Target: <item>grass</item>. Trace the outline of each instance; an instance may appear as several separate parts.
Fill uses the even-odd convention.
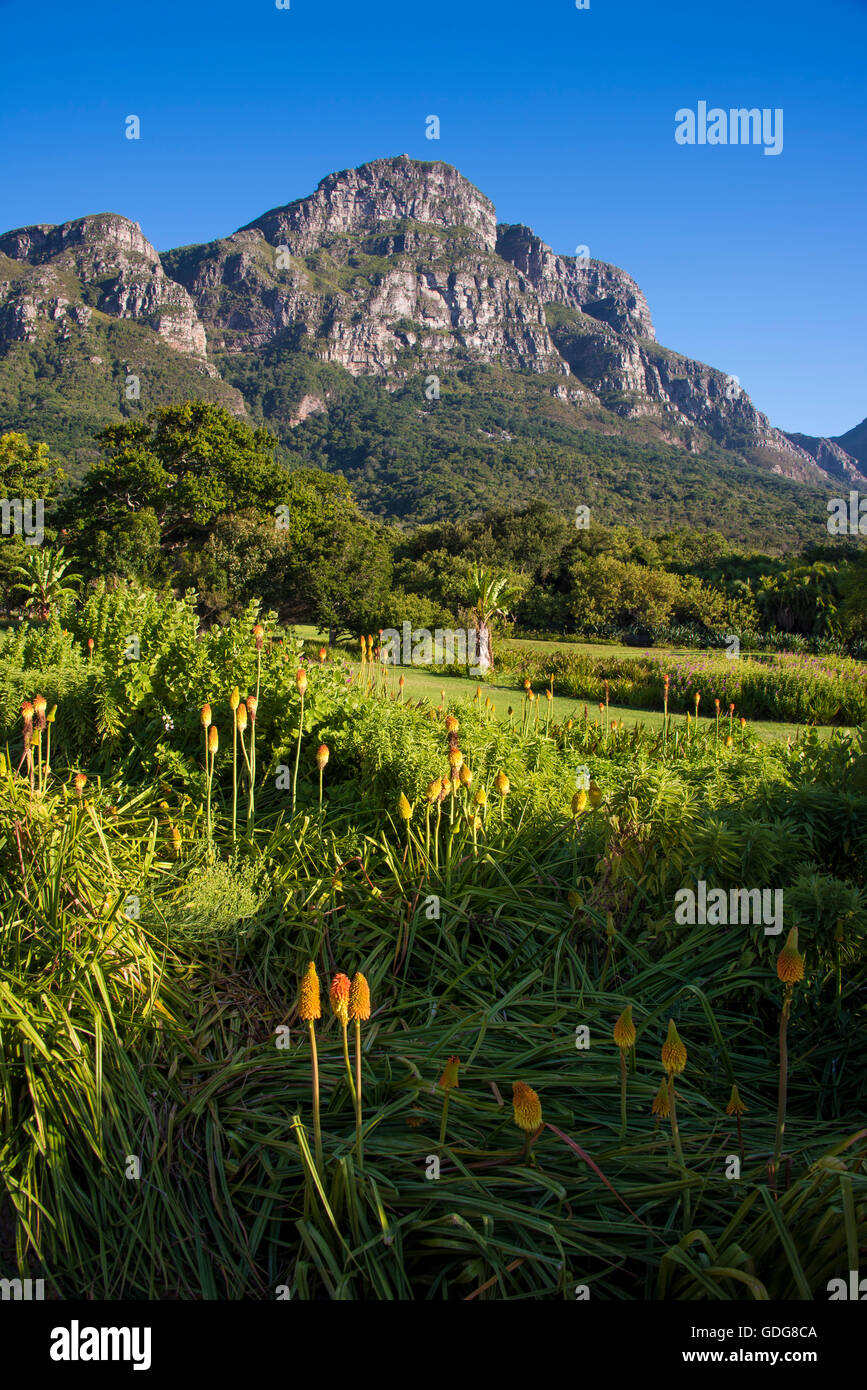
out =
[[[441,702],[441,690],[446,692],[446,702],[449,706],[473,699],[479,683],[478,679],[430,673],[417,667],[401,667],[398,673],[405,677],[405,699],[424,699],[436,706]],[[502,645],[515,649],[539,650],[544,653],[584,651],[594,656],[623,656],[631,650],[621,646],[530,641],[526,639],[510,639]],[[483,682],[483,695],[491,698],[495,705],[497,720],[508,720],[508,707],[519,708],[522,693],[520,680],[507,674],[500,678]],[[655,731],[661,730],[663,723],[663,710],[639,710],[611,703],[608,716],[630,727],[643,727]],[[579,701],[554,693],[552,718],[559,723],[580,718],[587,703],[591,717],[598,717],[598,711],[591,701]],[[796,737],[801,726],[784,721],[750,720],[751,727],[763,741]],[[296,631],[304,640],[313,643],[327,642],[327,635],[312,625],[297,625]],[[819,726],[820,737],[828,738],[833,726]],[[692,654],[689,649],[670,649],[671,656]],[[685,726],[685,715],[677,715],[675,721]],[[353,667],[359,665],[352,656]]]
[[[449,733],[436,709],[408,707],[336,660],[310,664],[302,718],[293,660],[266,635],[258,712],[255,814],[233,844],[229,692],[252,688],[260,669],[252,639],[229,631],[200,639],[187,725],[175,705],[170,758],[160,735],[158,773],[144,760],[151,707],[109,732],[80,797],[61,761],[40,795],[13,745],[0,780],[0,1223],[22,1277],[43,1277],[55,1297],[271,1300],[282,1285],[301,1301],[571,1301],[581,1284],[612,1301],[816,1299],[867,1256],[867,1070],[863,1062],[867,833],[867,733],[763,743],[752,726],[732,751],[719,748],[705,720],[690,736],[632,725],[606,735],[582,723],[520,734],[469,701],[449,704],[472,781],[439,804],[425,790],[445,770]],[[777,1128],[778,941],[752,926],[677,925],[673,891],[701,877],[711,883],[783,885],[808,965],[788,1018],[788,1104],[782,1164],[771,1176]],[[327,1006],[329,978],[362,971],[371,985],[372,1014],[361,1026],[361,1140],[339,1020]],[[672,1017],[688,1054],[677,1083],[678,1157],[669,1126],[650,1110],[663,1074],[660,1052]],[[322,982],[322,1016],[316,1024],[322,1159],[316,1156],[309,1025],[299,1014],[299,985],[312,960]],[[208,697],[219,733],[208,836],[200,705]],[[514,1124],[511,1086],[520,1080],[539,1094],[543,1126],[528,1139]],[[631,1004],[637,1036],[627,1064],[625,1135],[614,1021]],[[739,1134],[725,1108],[734,1082],[745,1104],[741,1174],[725,1177]],[[176,689],[190,650],[186,634],[163,638]],[[575,765],[587,766],[597,803],[574,813]],[[461,1058],[443,1133],[441,1077],[449,1056]],[[301,748],[297,795],[279,774]],[[315,750],[329,746],[321,808]],[[60,699],[55,737],[71,727]]]

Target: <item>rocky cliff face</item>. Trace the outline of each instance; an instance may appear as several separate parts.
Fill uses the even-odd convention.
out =
[[[273,343],[310,350],[358,375],[404,374],[477,360],[496,361],[510,369],[567,373],[547,329],[543,303],[522,274],[496,254],[496,220],[492,203],[451,167],[440,163],[418,164],[403,156],[328,176],[313,195],[267,213],[224,241],[168,253],[163,260],[168,273],[187,288],[207,328],[212,349],[233,352],[257,350]]]
[[[857,488],[867,485],[867,468],[858,458],[845,450],[837,440],[810,436],[798,433],[789,433],[786,437],[799,448],[807,452],[830,479],[836,480],[849,487]]]
[[[216,377],[213,354],[264,354],[274,347],[338,365],[354,375],[398,380],[478,362],[554,377],[550,392],[580,415],[583,410],[646,421],[658,438],[700,452],[712,441],[745,459],[800,481],[862,480],[857,458],[839,442],[783,434],[773,428],[730,376],[659,346],[644,293],[626,272],[605,262],[558,255],[524,225],[498,225],[491,201],[451,166],[399,156],[327,176],[311,195],[273,209],[224,239],[158,255],[136,224],[109,213],[55,226],[32,226],[0,236],[0,358],[14,343],[29,343],[48,330],[67,337],[73,325],[86,332],[92,314],[143,325]],[[299,421],[325,404],[316,396],[297,400],[288,418]]]
[[[557,255],[528,228],[520,225],[498,227],[497,253],[520,270],[544,303],[562,305],[581,312],[631,336],[653,339],[655,335],[648,305],[642,292],[632,278],[617,267],[596,260]]]
[[[143,235],[138,225],[116,215],[97,215],[58,226],[37,225],[0,235],[0,252],[7,262],[0,265],[0,346],[11,341],[33,341],[39,320],[61,321],[68,315],[85,324],[94,310],[111,317],[136,319],[150,326],[175,350],[205,357],[206,334],[187,292],[165,274],[158,253]]]

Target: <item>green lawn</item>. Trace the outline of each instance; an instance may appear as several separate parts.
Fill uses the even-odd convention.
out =
[[[442,690],[446,692],[446,703],[451,705],[473,697],[478,683],[475,679],[432,674],[416,667],[401,667],[393,675],[394,689],[399,674],[404,675],[404,699],[425,698],[435,705],[440,703]],[[522,688],[506,679],[501,682],[495,679],[482,684],[483,694],[493,701],[498,719],[508,719],[508,706],[520,713]],[[636,650],[625,646],[545,642],[538,642],[527,639],[510,639],[504,645],[554,652],[560,650],[589,651],[597,655],[624,655]],[[638,710],[611,704],[608,716],[630,726],[642,724],[651,729],[662,728],[663,710]],[[753,731],[766,741],[796,736],[802,725],[772,721],[749,721]],[[558,723],[583,716],[584,702],[554,695],[552,720]],[[327,635],[312,625],[298,624],[295,632],[306,641],[322,641],[327,645]],[[686,723],[686,715],[673,715],[673,726]],[[833,726],[818,726],[822,737],[829,737]],[[691,649],[670,649],[671,655],[687,655]],[[546,715],[544,694],[539,713],[540,722]],[[594,718],[594,709],[588,705],[588,713]],[[351,662],[358,665],[353,655],[347,653]]]

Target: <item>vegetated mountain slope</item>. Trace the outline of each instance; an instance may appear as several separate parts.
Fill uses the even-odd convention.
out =
[[[288,457],[344,470],[371,511],[411,522],[445,516],[452,510],[543,495],[570,511],[581,502],[624,519],[711,525],[744,537],[762,526],[784,547],[823,524],[823,497],[839,478],[867,482],[845,450],[813,450],[774,429],[730,376],[659,346],[643,292],[623,270],[601,262],[557,255],[525,226],[498,226],[491,201],[449,165],[399,156],[327,176],[313,194],[271,210],[227,238],[158,255],[136,224],[109,213],[0,235],[0,428],[25,428],[69,456],[79,472],[91,455],[93,430],[108,421],[194,396],[220,401],[271,426]],[[130,377],[139,378],[140,396],[130,394]]]

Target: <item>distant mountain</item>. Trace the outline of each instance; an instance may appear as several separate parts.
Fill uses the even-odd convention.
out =
[[[843,435],[836,437],[834,443],[846,451],[851,458],[855,459],[862,468],[862,472],[867,470],[867,418]]]
[[[66,454],[79,475],[94,455],[92,433],[103,424],[193,396],[219,402],[273,428],[288,459],[346,471],[369,510],[411,521],[446,515],[458,493],[464,506],[545,495],[571,509],[579,493],[617,518],[710,525],[753,533],[780,524],[806,535],[820,522],[829,485],[843,480],[866,487],[865,424],[835,442],[784,434],[771,426],[732,377],[657,344],[647,299],[629,275],[609,263],[554,254],[528,227],[498,225],[491,201],[449,165],[399,156],[327,176],[313,194],[273,209],[224,239],[158,254],[135,223],[111,213],[0,235],[0,429],[22,428]],[[716,515],[701,515],[701,498],[717,492]]]

